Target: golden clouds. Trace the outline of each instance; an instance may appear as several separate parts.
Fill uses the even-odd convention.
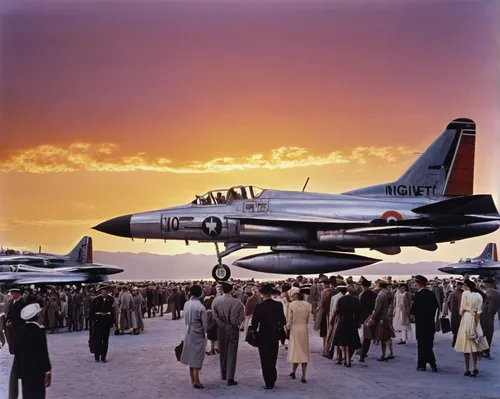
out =
[[[270,151],[266,154],[260,153],[238,158],[230,157],[223,157],[199,161],[187,161],[183,163],[175,164],[168,158],[160,157],[150,157],[144,152],[128,155],[120,154],[118,146],[111,143],[105,143],[94,145],[83,143],[75,143],[65,148],[52,145],[42,145],[30,149],[17,151],[5,160],[0,161],[0,172],[51,173],[84,171],[97,172],[117,172],[146,171],[188,174],[228,172],[240,170],[265,169],[269,170],[354,163],[363,164],[383,160],[387,162],[394,162],[401,159],[405,159],[412,154],[411,150],[405,147],[358,147],[348,150],[331,152],[323,154],[312,154],[306,148],[296,147],[281,147]]]
[[[70,219],[66,220],[50,219],[42,219],[40,220],[11,220],[0,222],[0,230],[4,226],[6,230],[12,227],[21,226],[41,227],[54,226],[92,226],[101,222],[103,220],[91,219]]]

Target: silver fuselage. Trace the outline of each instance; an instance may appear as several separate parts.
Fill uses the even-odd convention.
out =
[[[359,197],[348,195],[336,195],[316,193],[264,190],[259,199],[236,200],[229,204],[203,205],[193,204],[133,214],[130,219],[130,234],[132,238],[197,241],[204,242],[245,243],[258,246],[293,245],[302,245],[310,249],[334,250],[338,248],[371,248],[393,246],[422,246],[443,242],[459,240],[491,233],[499,228],[500,222],[495,220],[476,223],[468,223],[457,218],[454,222],[441,225],[434,225],[432,230],[385,234],[361,233],[349,233],[349,228],[337,228],[333,225],[317,223],[295,223],[292,218],[301,217],[316,217],[359,221],[359,226],[351,221],[349,226],[355,228],[381,217],[384,213],[391,211],[399,213],[405,221],[418,219],[423,217],[410,211],[417,207],[447,199],[442,197],[428,198],[391,198]],[[260,215],[272,222],[275,215],[290,215],[290,222],[270,223],[256,223],[251,220],[237,220],[226,217],[234,214],[251,218]],[[222,223],[222,229],[216,236],[208,235],[202,230],[202,224],[207,217],[217,217]]]

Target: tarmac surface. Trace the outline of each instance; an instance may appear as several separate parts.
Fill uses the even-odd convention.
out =
[[[237,386],[228,387],[220,378],[218,355],[206,356],[200,379],[206,388],[202,390],[195,390],[190,385],[188,368],[176,361],[174,350],[184,336],[184,319],[173,321],[170,315],[145,320],[146,331],[140,336],[129,335],[115,336],[111,332],[108,364],[96,363],[88,348],[88,332],[58,333],[47,335],[53,371],[52,385],[47,391],[47,398],[93,399],[100,398],[199,398],[236,397],[243,399],[264,396],[276,398],[361,398],[380,399],[390,397],[410,399],[500,398],[500,332],[494,338],[492,360],[483,359],[479,363],[479,374],[477,378],[464,377],[463,356],[455,352],[451,346],[451,334],[436,333],[435,352],[439,369],[438,373],[416,371],[416,343],[413,335],[406,346],[394,345],[395,359],[387,362],[376,362],[376,358],[380,356],[380,346],[372,345],[369,355],[364,364],[357,362],[358,356],[354,357],[352,368],[346,368],[320,356],[321,342],[318,334],[311,329],[311,361],[309,365],[306,385],[300,382],[300,366],[297,372],[297,379],[292,381],[289,375],[291,368],[286,359],[287,350],[280,347],[278,363],[278,381],[274,390],[264,390],[257,350],[244,342],[241,333],[236,376]],[[7,398],[9,375],[13,358],[5,346],[0,352],[0,399]],[[500,324],[496,319],[495,328],[500,331]]]

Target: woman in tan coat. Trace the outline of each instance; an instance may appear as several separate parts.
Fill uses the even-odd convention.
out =
[[[287,330],[289,333],[288,362],[293,363],[293,370],[290,376],[295,380],[295,373],[300,363],[302,367],[302,377],[301,382],[306,384],[306,373],[307,365],[310,359],[309,342],[309,334],[308,327],[309,319],[312,309],[312,305],[304,300],[304,296],[297,287],[293,287],[289,292],[289,296],[292,300],[288,307],[287,326]]]

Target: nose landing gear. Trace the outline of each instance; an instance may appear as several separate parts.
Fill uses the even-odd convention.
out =
[[[218,260],[218,264],[214,266],[213,270],[212,271],[212,276],[214,280],[219,281],[227,281],[231,278],[231,273],[230,268],[226,265],[222,263],[222,258],[217,243],[215,243],[216,251]]]

